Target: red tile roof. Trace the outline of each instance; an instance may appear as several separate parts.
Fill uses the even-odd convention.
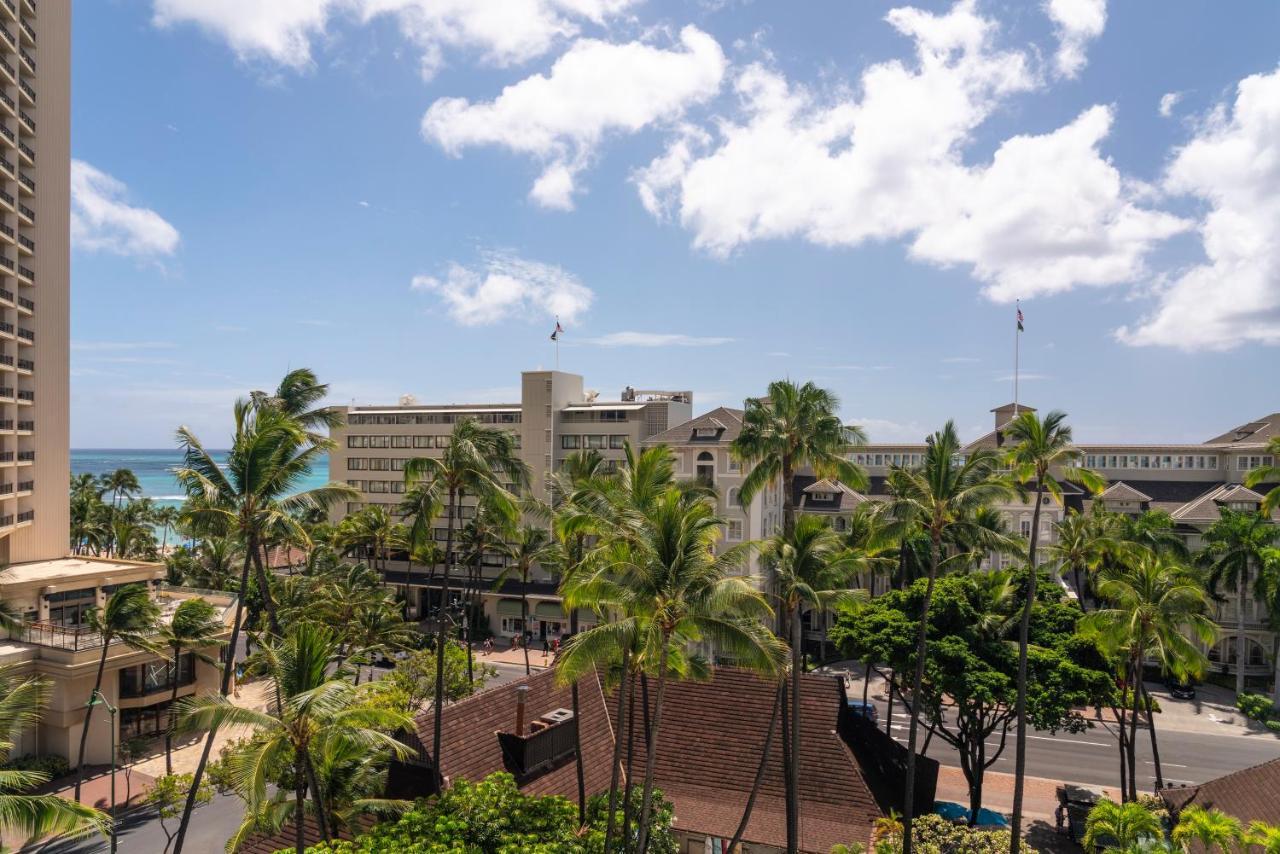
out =
[[[1197,786],[1173,787],[1161,790],[1160,795],[1171,811],[1178,812],[1190,805],[1198,805],[1206,809],[1218,809],[1245,822],[1258,821],[1280,825],[1280,758],[1220,777]]]

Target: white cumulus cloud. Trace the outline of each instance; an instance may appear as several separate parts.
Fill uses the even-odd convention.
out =
[[[1171,116],[1175,108],[1182,98],[1183,93],[1179,92],[1170,92],[1163,95],[1160,99],[1158,109],[1159,114],[1163,117],[1167,118]]]
[[[719,90],[726,66],[725,55],[713,37],[691,25],[680,31],[679,44],[666,49],[639,40],[621,44],[581,38],[555,62],[548,74],[536,74],[507,87],[492,101],[474,103],[462,98],[442,98],[431,105],[420,123],[423,136],[454,155],[471,146],[494,145],[536,158],[544,166],[529,195],[539,205],[559,209],[572,209],[579,173],[586,168],[604,137],[611,132],[633,133],[650,125],[677,120],[689,106],[711,99]]]
[[[695,245],[723,256],[743,244],[763,239],[800,238],[824,246],[856,246],[870,240],[908,239],[913,258],[944,266],[967,264],[994,299],[1060,291],[1081,284],[1123,284],[1145,274],[1144,258],[1155,243],[1188,226],[1182,220],[1140,206],[1151,189],[1125,179],[1098,149],[1113,121],[1111,108],[1096,106],[1052,133],[1006,139],[988,164],[967,165],[962,157],[973,132],[1010,96],[1041,86],[1025,52],[997,48],[995,23],[978,15],[972,2],[961,0],[943,15],[903,7],[889,12],[887,22],[915,42],[916,62],[886,61],[865,69],[857,92],[841,91],[823,98],[760,63],[748,66],[735,79],[741,118],[720,120],[716,135],[681,127],[665,153],[634,175],[643,205],[655,216],[677,218],[693,235]]]
[[[485,254],[480,265],[471,268],[455,263],[450,265],[442,277],[416,276],[411,282],[412,289],[438,294],[451,318],[465,326],[487,325],[518,316],[558,317],[567,324],[573,322],[589,308],[594,299],[594,293],[572,274],[558,266],[523,259],[506,252],[490,252]]]
[[[1087,63],[1086,48],[1091,41],[1102,35],[1106,22],[1106,0],[1046,0],[1045,10],[1055,25],[1055,32],[1059,40],[1059,47],[1054,57],[1055,69],[1060,76],[1067,78],[1075,78]]]
[[[447,49],[475,51],[483,61],[504,67],[543,55],[560,42],[578,35],[584,23],[602,25],[636,0],[154,0],[153,22],[160,28],[190,22],[226,42],[240,59],[263,61],[294,70],[304,70],[312,64],[313,45],[331,36],[334,21],[345,18],[364,24],[380,16],[393,16],[405,38],[419,50],[423,74],[428,77],[442,65]]]
[[[1246,77],[1238,85],[1234,105],[1214,110],[1191,140],[1176,151],[1163,180],[1166,191],[1199,198],[1208,208],[1199,228],[1206,260],[1175,276],[1160,292],[1155,310],[1134,327],[1117,330],[1120,339],[1134,345],[1166,345],[1188,350],[1224,350],[1249,342],[1280,345],[1280,71]]]
[[[180,235],[177,229],[152,209],[130,205],[126,200],[128,188],[121,182],[82,160],[73,160],[71,164],[70,186],[71,192],[71,239],[76,248],[89,251],[104,251],[120,255],[145,257],[172,254],[179,245]]]

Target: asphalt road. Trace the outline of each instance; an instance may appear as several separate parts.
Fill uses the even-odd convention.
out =
[[[1280,756],[1280,738],[1267,734],[1245,735],[1196,733],[1160,729],[1157,721],[1157,741],[1166,785],[1200,783]],[[1027,765],[1029,775],[1067,782],[1113,786],[1119,783],[1119,752],[1114,723],[1095,721],[1093,727],[1080,734],[1035,732],[1028,734]],[[1138,726],[1137,765],[1140,786],[1153,790],[1155,779],[1149,733],[1145,727]],[[954,748],[935,736],[926,754],[944,764],[959,767],[959,760]],[[1005,750],[990,770],[1013,774],[1014,762],[1013,730]],[[895,711],[892,734],[901,743],[906,744],[909,723],[898,705]],[[988,741],[988,755],[999,747],[998,737]],[[878,704],[881,716],[880,725],[884,725],[885,704]],[[926,733],[923,728],[919,736],[922,744]]]

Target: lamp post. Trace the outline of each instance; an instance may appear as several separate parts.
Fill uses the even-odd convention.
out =
[[[100,704],[106,707],[110,717],[111,761],[110,784],[110,809],[111,821],[110,850],[111,854],[116,854],[117,850],[116,793],[116,772],[117,756],[116,717],[118,709],[109,703],[100,690],[95,689],[87,705],[91,715],[93,707]]]

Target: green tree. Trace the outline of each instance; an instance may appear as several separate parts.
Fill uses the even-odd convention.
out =
[[[339,526],[339,538],[345,548],[363,548],[371,565],[385,573],[391,549],[407,546],[405,533],[383,505],[374,504],[346,517]]]
[[[1119,652],[1125,666],[1123,686],[1132,694],[1133,704],[1129,743],[1130,799],[1136,798],[1134,727],[1141,708],[1145,706],[1151,735],[1157,789],[1164,787],[1150,699],[1146,692],[1142,676],[1144,662],[1153,659],[1158,662],[1163,673],[1183,679],[1201,675],[1207,662],[1197,643],[1212,644],[1217,634],[1216,626],[1207,615],[1209,601],[1205,591],[1187,569],[1169,558],[1148,552],[1139,559],[1120,570],[1105,573],[1098,586],[1099,597],[1108,605],[1082,618],[1082,627],[1097,634],[1107,646]]]
[[[417,714],[436,693],[436,649],[430,648],[412,652],[398,664],[382,681],[388,682],[403,691],[411,714]],[[445,665],[443,669],[445,681],[443,695],[446,702],[455,702],[465,698],[482,689],[487,681],[497,675],[497,669],[483,662],[469,675],[464,651],[451,643],[446,647]]]
[[[101,688],[104,669],[110,646],[118,641],[133,649],[162,654],[163,646],[156,637],[160,630],[159,623],[160,609],[151,599],[146,583],[123,585],[112,592],[103,608],[93,608],[86,613],[87,629],[100,635],[101,651],[90,700],[95,699]],[[79,802],[84,775],[84,755],[94,706],[87,705],[77,757],[76,772],[75,800]]]
[[[411,592],[412,568],[415,563],[425,563],[429,573],[433,571],[440,555],[434,540],[432,523],[441,511],[441,505],[437,491],[429,484],[420,483],[406,489],[396,511],[410,526],[405,536],[408,555],[405,568],[404,585],[405,615],[409,614]],[[423,562],[420,557],[430,559]]]
[[[322,405],[329,392],[329,385],[320,383],[315,373],[309,368],[297,368],[286,374],[273,392],[256,391],[250,392],[250,399],[256,410],[272,409],[291,419],[307,431],[312,444],[323,445],[327,444],[329,431],[344,424],[346,418],[340,409]]]
[[[928,575],[917,624],[915,664],[912,680],[912,696],[918,696],[924,676],[930,603],[939,570],[943,563],[945,546],[948,541],[980,540],[983,534],[977,511],[999,500],[1009,500],[1012,489],[998,471],[1000,458],[991,450],[980,448],[964,453],[953,423],[949,421],[942,429],[929,437],[922,465],[918,468],[892,468],[887,478],[891,496],[886,510],[892,529],[900,539],[922,532],[928,537]],[[915,763],[919,724],[918,708],[913,707],[909,729],[906,776],[903,809],[904,854],[911,854],[911,823],[914,815]]]
[[[1030,483],[1030,496],[1034,503],[1030,534],[1027,547],[1027,567],[1037,568],[1037,550],[1042,507],[1046,493],[1058,503],[1063,503],[1060,479],[1083,484],[1092,493],[1100,492],[1103,485],[1101,478],[1079,465],[1083,454],[1072,444],[1072,432],[1063,412],[1054,410],[1042,419],[1028,409],[1015,416],[1004,428],[1005,441],[1013,443],[1005,455],[1013,478],[1025,488]],[[1011,824],[1011,854],[1016,854],[1021,841],[1022,805],[1026,766],[1026,728],[1027,664],[1031,613],[1036,597],[1037,573],[1032,571],[1025,574],[1028,583],[1024,596],[1019,633],[1018,699],[1016,712],[1015,775]]]
[[[225,630],[225,626],[216,608],[204,599],[195,598],[182,601],[177,607],[168,625],[164,627],[163,638],[172,651],[172,687],[171,704],[177,704],[181,658],[184,651],[190,651],[198,659],[212,666],[216,666],[216,659],[207,653],[206,649],[222,647],[225,643],[220,636]],[[173,730],[171,726],[165,733],[166,775],[172,777],[172,742]]]
[[[152,514],[153,523],[162,526],[161,549],[167,551],[167,543],[169,534],[176,526],[180,517],[180,511],[178,507],[172,506],[163,506],[155,509]]]
[[[110,830],[110,818],[100,811],[54,794],[26,794],[30,790],[48,782],[49,774],[39,771],[0,767],[0,829],[33,839],[51,834],[72,834],[95,830],[106,835]],[[38,726],[49,699],[51,686],[46,677],[35,675],[20,675],[14,665],[0,665],[0,761],[7,760],[15,744],[22,735]]]
[[[1075,590],[1082,610],[1087,611],[1086,579],[1091,578],[1098,570],[1106,558],[1116,550],[1117,541],[1112,537],[1108,518],[1097,512],[1085,514],[1069,509],[1061,520],[1055,524],[1055,539],[1044,547],[1046,561],[1072,573]]]
[[[168,853],[177,831],[176,826],[171,832],[166,822],[181,816],[186,798],[193,785],[192,774],[174,774],[170,772],[154,781],[145,798],[145,803],[153,809],[166,839],[164,852]],[[197,806],[206,804],[213,799],[213,787],[206,779],[196,791],[195,799]]]
[[[1107,854],[1127,854],[1132,851],[1143,841],[1162,838],[1163,830],[1159,818],[1142,803],[1135,801],[1118,804],[1108,799],[1102,799],[1092,808],[1086,820],[1085,834],[1082,841],[1086,850],[1102,849]]]
[[[1236,693],[1243,693],[1245,689],[1245,668],[1247,660],[1247,638],[1244,625],[1245,602],[1259,577],[1257,570],[1266,558],[1267,551],[1280,541],[1280,525],[1273,524],[1269,517],[1260,513],[1233,510],[1224,507],[1218,520],[1213,523],[1204,534],[1204,548],[1199,557],[1208,572],[1208,591],[1215,597],[1220,586],[1233,587],[1236,597]]]
[[[521,624],[524,635],[522,645],[526,675],[531,673],[528,645],[532,634],[529,627],[528,588],[532,568],[553,557],[553,546],[549,532],[543,528],[524,525],[517,531],[513,542],[506,547],[506,555],[511,560],[493,582],[493,589],[498,591],[508,579],[519,579],[521,592]]]
[[[411,716],[369,703],[372,685],[352,686],[341,668],[333,672],[339,646],[336,636],[326,628],[305,622],[294,625],[282,639],[264,638],[248,662],[250,671],[265,676],[270,682],[272,701],[267,712],[235,705],[218,694],[184,698],[178,705],[179,730],[215,729],[224,725],[255,729],[254,737],[226,759],[227,771],[238,793],[246,800],[249,810],[245,821],[228,844],[230,849],[264,822],[278,828],[291,817],[294,822],[296,852],[304,852],[303,823],[308,790],[322,834],[327,840],[332,835],[332,816],[316,772],[313,750],[346,746],[364,752],[404,758],[410,751],[389,733],[412,724]],[[289,769],[294,801],[268,797],[269,770],[282,765]]]
[[[462,500],[469,495],[488,503],[507,518],[514,519],[517,513],[515,497],[507,488],[508,483],[521,490],[529,483],[528,467],[521,461],[512,435],[504,431],[484,428],[472,418],[461,418],[453,427],[446,446],[439,457],[421,457],[410,459],[405,466],[406,489],[421,484],[432,492],[446,509],[446,536],[439,612],[436,616],[437,632],[437,686],[431,756],[439,779],[441,762],[443,686],[444,649],[447,642],[449,621],[444,611],[449,602],[449,586],[455,559],[455,528]]]
[[[1191,805],[1179,813],[1177,822],[1170,834],[1173,842],[1181,846],[1184,851],[1191,852],[1194,843],[1199,843],[1198,851],[1211,852],[1216,848],[1223,854],[1233,854],[1246,840],[1244,828],[1239,820],[1216,809],[1206,809],[1197,805]]]
[[[109,491],[112,496],[111,507],[115,508],[121,498],[128,499],[142,491],[136,475],[131,469],[121,468],[102,475],[99,482],[100,495]]]
[[[657,674],[648,734],[638,849],[645,850],[646,830],[651,816],[656,750],[673,648],[698,640],[710,641],[722,654],[736,658],[741,665],[776,675],[785,654],[785,645],[765,630],[760,620],[772,612],[748,577],[733,575],[746,553],[734,548],[715,555],[714,547],[724,523],[705,499],[689,499],[674,487],[655,501],[648,514],[648,521],[624,554],[626,563],[601,569],[571,586],[570,607],[583,597],[597,608],[618,614],[620,619],[582,632],[567,644],[559,662],[562,677],[573,678],[614,656],[621,638],[636,638],[636,647],[647,651]]]

